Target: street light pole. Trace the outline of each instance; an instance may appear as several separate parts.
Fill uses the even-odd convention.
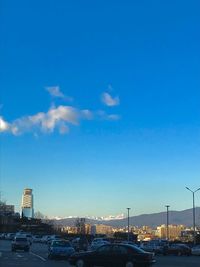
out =
[[[129,233],[129,212],[131,208],[127,208],[128,214],[128,242],[130,238]]]
[[[190,188],[186,187],[186,189],[190,191],[192,193],[193,197],[193,241],[195,246],[196,242],[196,230],[195,215],[195,193],[200,190],[200,188],[196,189],[198,190],[192,191]]]
[[[167,208],[167,240],[169,240],[169,209],[170,205],[166,205],[165,207]]]

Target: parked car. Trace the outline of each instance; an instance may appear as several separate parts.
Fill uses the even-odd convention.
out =
[[[162,254],[163,252],[163,246],[160,245],[155,243],[148,242],[146,243],[141,244],[140,248],[141,248],[146,251],[149,252],[154,252],[156,254]]]
[[[13,240],[15,236],[15,233],[8,233],[5,235],[5,239],[8,240]]]
[[[127,241],[126,240],[119,242],[123,244],[133,245],[137,247],[138,247],[140,246],[136,243],[131,241]]]
[[[18,234],[17,232],[15,236],[18,237],[22,237],[27,238],[28,241],[30,245],[32,245],[33,239],[32,235],[30,233],[22,232],[18,232]]]
[[[87,251],[88,249],[89,244],[88,243],[87,239],[84,237],[78,237],[80,238],[76,238],[72,240],[72,245],[77,252],[82,251]]]
[[[110,242],[102,238],[94,238],[91,244],[91,250],[95,250],[100,247],[104,245],[110,244]]]
[[[49,235],[46,235],[41,238],[41,243],[43,243],[47,244],[48,240],[50,237]]]
[[[166,255],[170,254],[177,255],[187,255],[187,256],[191,255],[191,248],[188,246],[184,244],[172,244],[169,246],[165,246],[163,249],[163,254]]]
[[[5,233],[1,233],[0,235],[0,239],[5,239],[6,235]]]
[[[197,246],[194,246],[191,250],[192,255],[199,255],[200,257],[200,245],[195,245]]]
[[[48,238],[46,244],[47,242],[48,249],[49,249],[53,241],[57,240],[61,240],[62,238],[60,236],[56,235],[53,235]]]
[[[30,249],[30,244],[27,238],[22,236],[23,237],[17,236],[16,236],[13,241],[12,240],[11,247],[12,251],[21,250],[27,251],[27,253]]]
[[[34,235],[36,236],[33,236],[33,242],[36,243],[41,243],[42,241],[42,236],[38,235]]]
[[[155,263],[155,259],[153,253],[146,252],[143,250],[135,246],[125,244],[121,244],[115,243],[117,244],[109,244],[101,246],[97,250],[73,254],[69,259],[70,264],[74,265],[77,267],[93,266],[116,267],[146,267],[150,266]]]
[[[31,246],[33,242],[33,238],[31,234],[26,234],[26,238],[27,238],[30,244]]]
[[[75,251],[73,247],[72,246],[69,241],[65,240],[55,240],[53,241],[52,241],[48,251],[48,257],[49,259],[58,258],[67,258],[72,255]]]

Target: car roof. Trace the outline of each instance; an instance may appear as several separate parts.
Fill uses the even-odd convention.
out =
[[[61,239],[56,239],[52,240],[52,244],[54,242],[66,242],[70,243],[69,240]]]

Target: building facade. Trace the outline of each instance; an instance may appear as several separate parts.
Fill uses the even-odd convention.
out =
[[[185,228],[185,226],[181,225],[170,225],[168,226],[169,234],[169,240],[173,240],[180,239],[181,235],[181,233]],[[162,225],[157,227],[156,235],[160,238],[165,239],[167,238],[167,227],[166,225]]]
[[[34,190],[27,188],[25,188],[23,192],[22,199],[22,203],[21,207],[22,211],[22,217],[33,218],[34,218],[34,214],[33,199],[33,195],[32,191]]]

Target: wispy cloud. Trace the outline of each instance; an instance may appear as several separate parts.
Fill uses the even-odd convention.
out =
[[[70,102],[73,101],[73,98],[69,96],[66,96],[61,90],[59,86],[52,86],[50,87],[46,87],[46,89],[52,97],[58,98],[62,98],[62,99]]]
[[[56,97],[64,98],[65,96],[61,91],[59,87],[60,86],[53,86],[51,87],[46,87],[47,92],[48,91],[51,96]]]
[[[112,97],[109,93],[105,92],[103,94],[102,92],[101,98],[102,102],[107,106],[116,106],[120,104],[120,100],[118,96]]]
[[[121,116],[117,114],[107,114],[104,110],[100,110],[97,112],[97,116],[102,120],[115,121],[117,121],[121,119]]]
[[[107,120],[116,121],[121,119],[121,116],[117,114],[110,114],[108,115],[107,116]]]
[[[31,132],[35,133],[39,132],[46,133],[50,133],[54,132],[57,128],[60,134],[65,134],[69,132],[69,126],[72,125],[78,126],[81,120],[85,119],[87,120],[92,118],[92,112],[88,110],[80,110],[70,106],[64,106],[60,105],[60,106],[51,108],[46,112],[40,112],[34,115],[30,116],[25,116],[17,119],[10,123],[6,122],[1,116],[0,119],[0,132],[9,132],[15,135],[19,135],[27,132]]]

